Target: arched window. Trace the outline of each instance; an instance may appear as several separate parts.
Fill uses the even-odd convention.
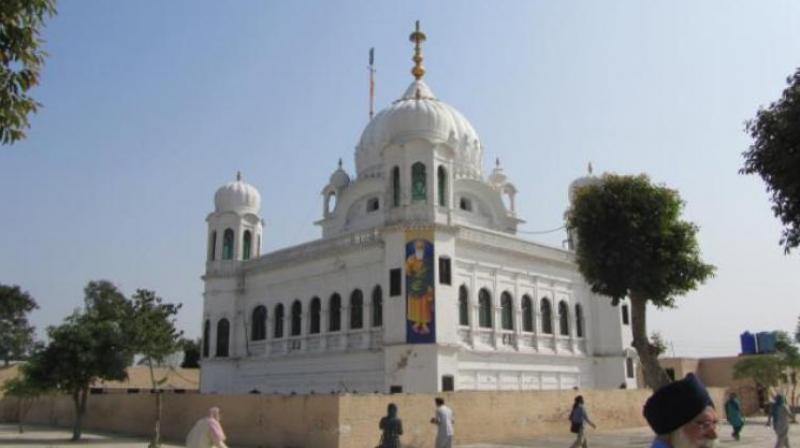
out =
[[[427,199],[426,176],[426,166],[421,162],[415,162],[411,168],[411,192],[412,200],[417,200],[424,201]]]
[[[552,309],[551,304],[548,298],[542,298],[540,306],[540,312],[542,321],[541,325],[542,333],[547,334],[553,334],[552,321]]]
[[[290,336],[300,336],[302,329],[302,305],[299,300],[295,300],[292,305],[291,312],[291,323]]]
[[[501,305],[502,311],[501,318],[502,329],[507,330],[513,330],[513,321],[514,317],[513,310],[513,301],[511,295],[507,292],[503,292],[501,295]]]
[[[274,338],[278,339],[283,337],[284,309],[283,304],[278,304],[275,306],[274,317]]]
[[[214,261],[216,257],[216,249],[217,233],[216,231],[212,231],[209,241],[209,253],[208,257],[210,261]]]
[[[311,301],[310,306],[310,317],[309,334],[316,334],[320,333],[321,325],[321,302],[318,297],[314,297]]]
[[[445,207],[447,204],[446,200],[447,196],[447,173],[445,168],[440,165],[437,171],[437,184],[438,202],[439,206]]]
[[[326,193],[325,200],[325,214],[327,215],[331,213],[335,209],[336,205],[336,194],[333,190]]]
[[[531,297],[527,295],[524,295],[521,302],[522,310],[522,317],[523,331],[528,332],[533,332],[533,309]]]
[[[203,333],[203,341],[202,354],[203,358],[208,358],[210,351],[210,320],[207,319],[204,324]]]
[[[329,298],[329,323],[328,330],[332,332],[341,330],[341,298],[336,292]]]
[[[382,288],[378,285],[374,287],[372,294],[372,327],[378,327],[382,326],[383,315],[382,302]]]
[[[251,328],[251,340],[255,341],[260,340],[266,339],[266,329],[267,311],[266,307],[262,306],[258,306],[252,311]]]
[[[560,335],[569,335],[569,309],[567,303],[563,301],[561,301],[558,306],[559,318],[559,331]]]
[[[462,326],[469,326],[469,318],[468,295],[468,288],[464,285],[459,286],[459,324]]]
[[[392,183],[392,204],[394,208],[400,206],[400,197],[401,193],[400,178],[400,172],[399,167],[395,166],[392,170],[392,175],[391,179]]]
[[[479,326],[482,328],[492,328],[492,302],[490,293],[485,289],[481,289],[479,292]]]
[[[229,336],[230,328],[228,320],[223,318],[218,321],[217,328],[217,332],[216,357],[227,357],[229,354]]]
[[[245,230],[243,236],[243,260],[247,260],[251,258],[252,235],[250,230]]]
[[[351,293],[350,300],[350,329],[358,329],[363,328],[363,294],[360,289],[356,289]]]
[[[234,245],[234,233],[232,229],[229,228],[224,231],[223,242],[223,260],[229,260],[233,259]]]
[[[580,338],[584,336],[583,321],[583,313],[581,304],[575,304],[575,320],[576,336]]]

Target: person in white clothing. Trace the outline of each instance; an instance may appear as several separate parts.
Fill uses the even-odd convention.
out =
[[[197,421],[187,436],[186,445],[189,448],[227,448],[225,441],[226,437],[220,423],[220,411],[218,407],[212,407],[209,411],[209,415]]]
[[[453,444],[454,430],[454,419],[452,410],[444,404],[444,399],[438,397],[435,399],[436,407],[436,411],[435,416],[431,419],[431,423],[437,425],[437,435],[435,441],[435,448],[452,448]]]

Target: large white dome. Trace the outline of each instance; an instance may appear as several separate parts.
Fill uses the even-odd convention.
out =
[[[242,214],[249,213],[258,214],[260,210],[260,205],[261,199],[260,194],[255,187],[241,180],[241,174],[237,172],[237,177],[236,181],[230,182],[219,188],[215,194],[215,208],[216,212],[234,212]]]
[[[402,97],[378,113],[369,123],[363,132],[356,150],[356,170],[359,177],[382,171],[383,151],[386,146],[395,143],[400,143],[416,138],[422,138],[434,143],[447,143],[455,152],[454,167],[458,176],[480,177],[481,171],[482,148],[477,132],[463,115],[451,106],[438,100],[424,81],[413,81]]]

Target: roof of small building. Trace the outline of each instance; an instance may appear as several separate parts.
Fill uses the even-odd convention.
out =
[[[190,391],[199,390],[199,369],[187,368],[178,368],[156,367],[153,372],[157,381],[166,377],[166,381],[158,387],[165,390],[183,390]],[[92,384],[92,388],[101,388],[107,390],[120,390],[137,389],[148,390],[153,389],[149,370],[145,365],[127,368],[128,379],[124,381],[97,381]],[[19,368],[20,364],[13,364],[8,366],[0,366],[0,397],[2,397],[2,387],[8,381],[20,375]]]

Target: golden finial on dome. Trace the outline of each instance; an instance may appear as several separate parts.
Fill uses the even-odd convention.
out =
[[[424,76],[425,70],[422,64],[423,59],[421,46],[420,44],[426,40],[426,34],[420,30],[420,21],[417,19],[415,31],[410,34],[410,41],[415,44],[414,51],[414,55],[412,59],[416,65],[412,68],[411,72],[414,77],[418,81]],[[417,95],[419,98],[419,91],[417,91]]]

